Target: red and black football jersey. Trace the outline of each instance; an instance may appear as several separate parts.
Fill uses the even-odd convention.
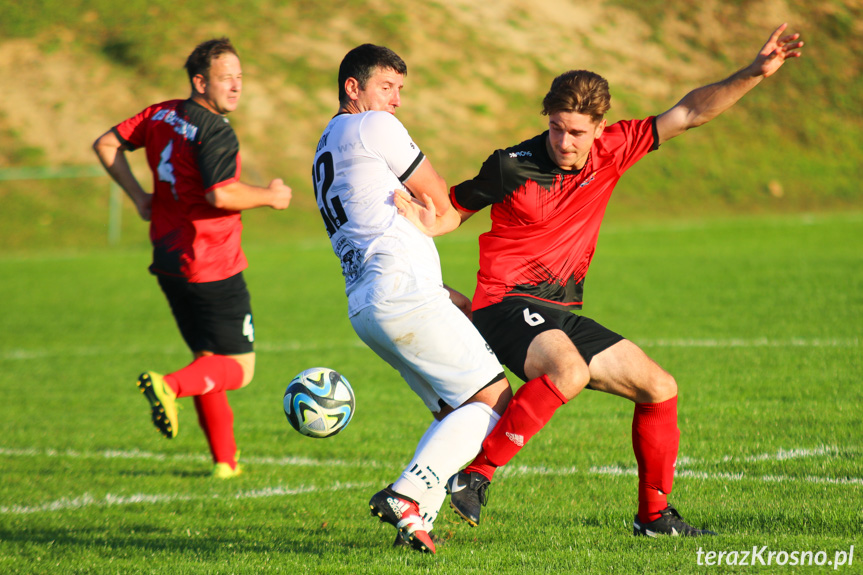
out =
[[[584,279],[594,254],[602,218],[614,187],[623,173],[656,146],[657,140],[654,117],[641,120],[622,121],[608,126],[594,143],[585,166],[578,172],[561,170],[549,156],[546,146],[547,132],[507,149],[497,150],[485,161],[476,177],[452,187],[450,193],[452,204],[465,211],[475,212],[491,204],[491,229],[479,237],[480,262],[473,308],[479,309],[513,296],[530,298],[554,307],[581,309]]]
[[[248,266],[241,248],[242,223],[240,213],[216,208],[207,201],[205,195],[212,190],[239,180],[241,168],[238,140],[226,117],[212,112],[191,100],[172,100],[150,106],[138,114],[114,127],[113,131],[129,149],[145,148],[149,166],[153,174],[153,198],[150,236],[154,251],[150,270],[154,273],[185,277],[189,282],[197,283],[223,280],[238,273]]]

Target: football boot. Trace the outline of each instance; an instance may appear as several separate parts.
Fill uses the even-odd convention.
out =
[[[424,531],[424,523],[417,502],[392,490],[391,485],[375,494],[370,500],[369,505],[372,516],[378,516],[380,520],[397,528],[402,538],[414,549],[423,552],[435,554],[435,546],[428,532]]]
[[[144,372],[138,377],[137,386],[151,405],[151,414],[153,423],[166,438],[171,439],[178,435],[178,405],[176,401],[176,394],[165,381],[163,376],[154,372]]]
[[[693,536],[716,535],[715,532],[704,529],[698,529],[689,525],[684,521],[679,513],[670,503],[666,508],[660,511],[661,516],[657,519],[648,523],[643,523],[636,514],[633,525],[634,529],[634,536],[640,536],[655,537],[659,535],[682,536]]]
[[[481,507],[487,505],[488,491],[491,482],[480,473],[461,471],[451,477],[447,484],[447,489],[450,494],[450,507],[473,527],[478,526],[480,521]]]

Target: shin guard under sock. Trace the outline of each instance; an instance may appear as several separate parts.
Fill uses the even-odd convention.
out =
[[[659,511],[667,507],[667,496],[672,490],[675,466],[679,448],[679,430],[677,426],[677,396],[660,403],[643,403],[635,405],[632,427],[632,443],[638,465],[638,516],[642,522],[652,522],[660,517]]]
[[[393,483],[393,491],[421,502],[426,492],[446,483],[446,481],[477,454],[485,437],[498,419],[498,415],[488,405],[478,402],[463,404],[441,420],[432,424],[421,439],[413,458],[397,480]]]
[[[214,463],[228,463],[233,470],[236,466],[236,444],[234,434],[234,417],[225,391],[193,397],[199,423],[208,441],[213,458]]]
[[[557,408],[566,403],[567,400],[546,374],[525,383],[515,394],[498,423],[483,443],[483,450],[465,471],[479,472],[490,480],[496,468],[507,464],[524,445],[550,420]]]
[[[196,359],[186,367],[165,376],[166,383],[176,392],[178,397],[198,396],[206,394],[238,389],[242,386],[244,376],[242,367],[236,360],[230,357],[221,355],[207,355]]]

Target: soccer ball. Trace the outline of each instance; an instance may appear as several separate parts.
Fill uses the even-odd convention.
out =
[[[337,434],[347,426],[353,415],[355,407],[355,399],[353,391],[347,379],[338,372],[329,368],[317,367],[304,370],[295,376],[286,389],[283,401],[284,411],[288,421],[295,430],[304,435],[315,438],[325,438]]]

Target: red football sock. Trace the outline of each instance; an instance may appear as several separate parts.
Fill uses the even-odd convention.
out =
[[[678,454],[680,433],[677,424],[677,396],[660,403],[643,403],[635,405],[632,427],[632,443],[638,465],[638,516],[642,522],[652,522],[660,517],[660,511],[667,507],[667,496],[672,490],[676,459]]]
[[[242,387],[243,377],[243,370],[239,362],[230,357],[219,355],[208,355],[196,359],[186,367],[165,376],[165,380],[172,389],[176,392],[178,397],[198,396],[211,393],[237,389]]]
[[[233,470],[236,466],[235,454],[237,449],[235,441],[233,427],[234,417],[225,391],[193,397],[199,423],[208,441],[213,458],[214,463],[228,463]]]
[[[496,468],[507,464],[526,443],[550,420],[557,408],[566,403],[566,399],[545,374],[538,378],[528,381],[516,392],[499,421],[483,443],[483,449],[474,461],[464,470],[478,472],[490,479]]]
[[[488,479],[491,480],[497,467],[486,458],[484,451],[481,451],[479,455],[463,470],[466,472],[477,472],[484,476]]]

